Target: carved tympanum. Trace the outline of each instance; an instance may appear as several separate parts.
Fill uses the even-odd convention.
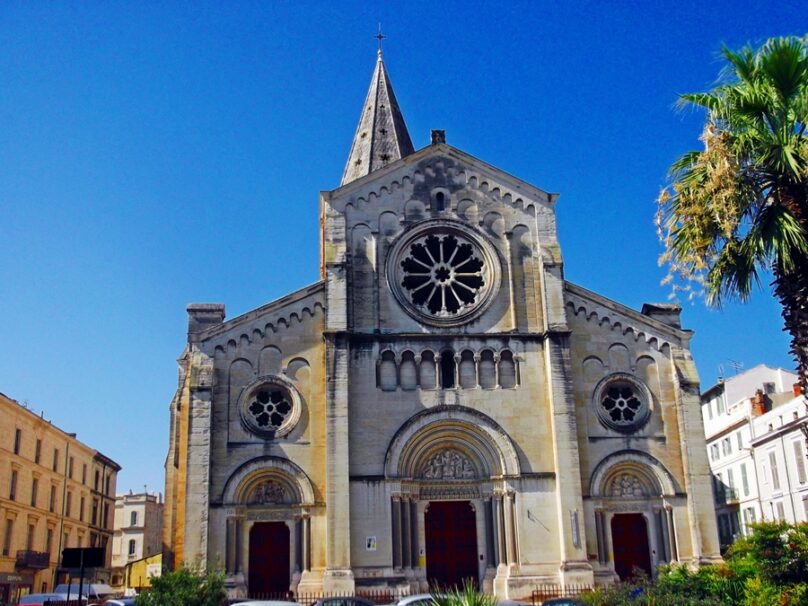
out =
[[[639,478],[631,474],[623,473],[614,479],[611,484],[608,495],[615,497],[642,497],[646,496],[646,492]]]
[[[467,457],[459,451],[452,449],[446,449],[437,453],[426,463],[421,472],[421,477],[425,479],[442,480],[474,479],[478,476],[475,467]]]
[[[267,480],[259,484],[253,491],[248,502],[251,504],[263,505],[285,503],[288,499],[286,491],[282,485],[275,481],[271,480]]]

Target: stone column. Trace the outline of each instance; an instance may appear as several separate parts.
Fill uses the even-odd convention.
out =
[[[579,461],[577,425],[573,392],[570,380],[571,365],[569,335],[567,331],[552,331],[544,343],[544,347],[548,394],[551,405],[551,418],[555,444],[554,453],[554,466],[556,477],[556,491],[557,525],[560,542],[559,548],[561,557],[561,580],[562,584],[591,585],[594,581],[594,573],[586,555],[585,525],[578,524],[578,529],[574,528],[576,512],[583,512],[582,484]],[[563,317],[563,296],[559,296],[559,301],[547,302],[548,306],[557,305],[562,308],[554,311]],[[549,319],[553,314],[545,314]]]
[[[294,521],[294,552],[295,556],[293,570],[293,574],[298,574],[303,570],[302,553],[302,518],[299,516],[295,516]]]
[[[475,387],[480,387],[480,372],[479,367],[481,358],[480,354],[475,352],[473,356],[475,371]]]
[[[409,499],[404,496],[400,502],[401,512],[401,525],[402,567],[407,568],[412,568],[412,563],[411,538],[412,538],[411,523],[411,511]]]
[[[686,343],[681,347],[671,347],[673,381],[676,388],[676,409],[680,435],[679,444],[684,472],[684,489],[687,494],[687,507],[693,552],[691,556],[693,564],[716,563],[721,561],[716,518],[712,494],[712,475],[709,466],[701,412],[698,374]]]
[[[597,508],[594,512],[594,516],[596,536],[598,561],[601,565],[606,563],[606,554],[605,543],[603,533],[603,512]]]
[[[494,522],[493,511],[493,499],[489,497],[485,499],[484,504],[486,536],[486,554],[488,566],[492,567],[497,565],[496,555]]]
[[[348,405],[349,346],[345,333],[325,333],[326,349],[326,366],[329,370],[326,391],[326,523],[327,534],[326,555],[326,569],[323,580],[323,591],[327,593],[352,595],[355,587],[350,558],[350,495],[349,486]]]
[[[391,504],[392,522],[392,543],[393,569],[400,569],[402,566],[402,550],[401,527],[401,501],[399,495],[392,496]]]
[[[208,561],[209,511],[209,493],[211,437],[213,360],[205,354],[197,350],[194,343],[191,354],[190,379],[188,426],[187,474],[185,490],[185,524],[183,560],[188,563],[198,563],[202,570],[206,569]]]
[[[301,543],[302,555],[302,570],[307,573],[311,568],[311,519],[309,515],[304,515],[302,519],[302,539]]]
[[[419,568],[419,562],[418,558],[419,554],[418,527],[418,512],[417,503],[414,499],[409,502],[410,507],[411,553],[412,568]]]
[[[503,496],[503,521],[505,540],[505,545],[506,563],[510,565],[516,562],[516,541],[514,531],[515,527],[514,522],[513,495],[511,492],[506,492]]]
[[[236,522],[234,517],[228,517],[226,521],[226,572],[228,575],[236,572]]]
[[[668,543],[670,550],[670,561],[678,561],[679,559],[678,548],[674,524],[673,509],[669,506],[665,508],[665,518],[668,537]]]

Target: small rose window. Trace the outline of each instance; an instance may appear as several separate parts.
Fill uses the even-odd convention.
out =
[[[250,385],[246,387],[241,398],[239,408],[241,420],[247,430],[264,438],[275,438],[284,436],[289,433],[296,424],[300,414],[300,398],[296,389],[291,381],[284,376],[262,376]]]
[[[647,388],[631,375],[619,374],[605,378],[598,386],[595,391],[594,400],[598,416],[601,422],[612,429],[623,432],[633,432],[646,422],[650,413],[649,404],[651,396]]]
[[[291,399],[286,390],[278,387],[267,389],[262,389],[256,392],[249,406],[249,411],[253,416],[257,425],[263,428],[274,428],[276,430],[282,426],[283,422],[292,409]]]

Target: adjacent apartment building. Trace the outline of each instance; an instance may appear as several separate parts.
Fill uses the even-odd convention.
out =
[[[62,577],[59,564],[61,550],[66,547],[108,547],[112,538],[112,517],[117,474],[121,468],[116,462],[77,439],[76,434],[63,431],[39,414],[0,393],[0,604],[13,604],[22,594],[50,590]],[[109,581],[111,552],[107,548],[105,568],[96,571],[96,581],[105,582]]]
[[[149,586],[150,571],[161,568],[161,560],[158,556],[162,553],[162,526],[163,506],[162,495],[145,493],[130,493],[117,496],[115,504],[114,531],[112,550],[112,586],[122,591],[129,589],[138,589]]]
[[[806,480],[805,437],[799,427],[807,422],[805,400],[796,386],[797,375],[789,371],[761,365],[719,383],[704,392],[702,396],[702,410],[709,460],[712,473],[720,542],[723,550],[739,536],[747,534],[749,524],[763,520],[806,521],[806,511],[801,498],[808,490]]]

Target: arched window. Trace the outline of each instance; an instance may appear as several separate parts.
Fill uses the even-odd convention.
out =
[[[454,354],[451,350],[447,350],[441,353],[440,361],[441,377],[441,387],[445,389],[454,388],[455,386],[455,365]]]
[[[484,389],[493,389],[497,387],[496,370],[496,364],[493,351],[488,349],[482,351],[479,364],[479,374],[480,386]]]
[[[514,358],[512,353],[508,350],[504,350],[500,355],[499,368],[499,374],[500,386],[503,388],[514,388],[516,385],[516,371]]]
[[[420,385],[422,389],[435,389],[437,386],[437,380],[434,354],[430,351],[424,351],[421,356],[420,371]]]
[[[465,350],[462,353],[459,368],[460,387],[468,389],[477,387],[477,374],[473,351]]]
[[[417,378],[415,361],[413,352],[407,351],[402,354],[400,370],[400,378],[401,388],[404,390],[414,390],[417,386]]]
[[[131,555],[135,555],[136,551],[136,542],[134,539],[130,539],[128,543],[128,555],[133,556]]]
[[[137,520],[138,518],[137,511],[132,511],[130,514],[130,526],[137,526]]]
[[[379,372],[379,385],[382,390],[389,391],[394,391],[397,386],[397,372],[394,352],[387,350],[382,355]]]

